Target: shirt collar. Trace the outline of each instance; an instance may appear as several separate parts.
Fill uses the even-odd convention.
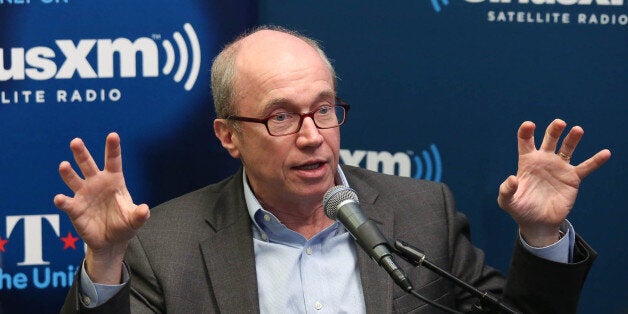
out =
[[[251,189],[246,176],[246,170],[243,168],[243,186],[245,199],[248,212],[254,227],[253,230],[255,238],[266,240],[266,230],[270,229],[265,223],[271,223],[276,224],[280,222],[273,214],[263,209],[263,208],[255,196]],[[337,172],[335,178],[335,183],[349,187],[348,182],[339,164],[337,167]],[[338,229],[338,233],[341,233],[345,231],[344,227],[340,225]]]

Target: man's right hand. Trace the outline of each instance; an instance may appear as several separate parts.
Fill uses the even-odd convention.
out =
[[[119,284],[122,272],[122,260],[129,241],[150,216],[150,212],[147,204],[135,205],[126,186],[122,169],[122,163],[120,141],[118,134],[110,133],[106,140],[104,170],[99,169],[82,140],[77,138],[71,141],[70,146],[77,164],[84,178],[81,178],[67,161],[63,161],[59,167],[59,173],[64,182],[74,192],[74,197],[59,194],[55,196],[54,201],[55,205],[69,216],[76,230],[87,246],[86,259],[85,258],[87,272],[93,282],[103,284]]]

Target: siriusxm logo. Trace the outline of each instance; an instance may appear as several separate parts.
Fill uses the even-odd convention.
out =
[[[70,79],[75,75],[83,79],[100,79],[113,78],[116,71],[115,58],[117,54],[119,78],[133,78],[138,76],[137,71],[138,54],[141,58],[141,77],[159,77],[160,54],[157,42],[162,36],[154,34],[152,38],[142,37],[132,40],[126,38],[108,39],[82,39],[77,42],[66,39],[55,39],[56,49],[44,46],[38,46],[27,49],[20,47],[11,48],[9,52],[0,47],[0,81],[32,79],[31,80]],[[173,73],[173,80],[179,84],[188,73],[184,86],[185,90],[191,90],[198,76],[200,65],[200,47],[197,35],[190,24],[186,23],[183,27],[188,40],[187,44],[181,33],[174,31],[173,36],[177,51],[169,39],[161,39],[165,61],[160,72],[167,76]],[[88,55],[95,53],[95,65],[89,62]],[[5,69],[5,60],[9,54],[10,67]],[[62,63],[56,61],[62,56]]]
[[[625,0],[465,0],[466,2],[473,3],[482,3],[486,2],[491,3],[506,4],[515,3],[522,4],[545,5],[556,5],[554,4],[563,5],[593,5],[593,4],[601,6],[623,6]],[[446,6],[449,4],[449,0],[431,0],[432,6],[435,12],[439,12],[442,10],[442,6]]]
[[[428,180],[440,182],[442,175],[442,164],[439,152],[435,144],[431,144],[429,150],[423,150],[419,155],[412,152],[398,152],[393,154],[386,151],[374,151],[356,150],[352,152],[346,149],[340,149],[340,161],[347,165],[362,167],[371,170],[389,174]]]
[[[592,5],[594,4],[602,6],[622,6],[624,1],[625,0],[464,0],[471,3],[480,3],[484,2],[495,3],[514,3],[523,4],[546,5],[544,4],[551,5],[557,4],[562,5]]]

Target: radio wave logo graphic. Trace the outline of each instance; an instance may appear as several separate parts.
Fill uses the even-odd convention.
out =
[[[186,23],[183,27],[189,41],[191,53],[188,49],[186,42],[182,34],[176,31],[173,34],[173,38],[178,50],[179,59],[179,63],[175,73],[174,72],[173,80],[178,83],[182,81],[188,69],[188,63],[190,63],[190,53],[191,55],[191,63],[189,69],[189,74],[184,84],[185,90],[190,91],[195,83],[199,73],[201,61],[201,52],[198,37],[190,23]],[[162,45],[166,53],[166,62],[161,70],[165,75],[169,75],[174,70],[176,59],[174,46],[168,39],[162,40]]]
[[[428,150],[423,150],[417,154],[413,151],[399,152],[392,153],[388,151],[374,151],[341,149],[339,153],[340,162],[344,164],[363,168],[387,174],[429,180],[439,182],[442,177],[442,164],[439,152],[435,144],[431,144]]]
[[[439,1],[443,3],[442,4],[443,6],[447,6],[449,4],[449,0],[431,0],[432,5],[435,12],[440,12],[441,10],[441,5],[439,2]]]
[[[429,152],[426,150],[422,150],[421,155],[417,154],[413,158],[415,162],[416,170],[414,177],[416,179],[422,179],[440,182],[442,175],[442,163],[440,155],[438,150],[435,144],[431,144],[429,148]]]

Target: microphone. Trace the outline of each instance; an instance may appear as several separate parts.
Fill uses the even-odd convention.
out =
[[[373,221],[367,219],[363,214],[359,206],[359,201],[356,192],[352,189],[348,187],[339,185],[331,188],[325,194],[323,200],[323,206],[327,217],[333,220],[337,220],[342,223],[366,253],[388,272],[395,282],[405,291],[411,291],[413,288],[404,271],[398,266],[389,249],[387,240],[378,228]]]

